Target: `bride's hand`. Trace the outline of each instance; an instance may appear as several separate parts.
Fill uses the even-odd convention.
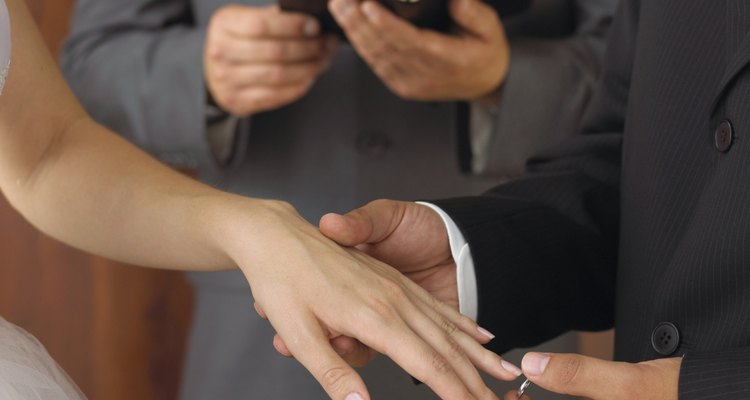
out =
[[[441,397],[447,399],[497,399],[478,374],[476,366],[499,379],[510,380],[518,377],[501,366],[500,357],[481,346],[491,339],[481,332],[475,322],[440,302],[394,269],[354,249],[345,249],[326,238],[315,228],[298,216],[293,208],[283,203],[266,201],[263,205],[264,212],[255,212],[251,223],[235,223],[225,239],[232,244],[228,253],[240,266],[249,282],[256,302],[275,329],[289,352],[313,374],[333,400],[370,399],[364,383],[357,373],[338,355],[329,340],[343,335],[354,338],[373,349],[388,356],[413,376],[428,385]]]

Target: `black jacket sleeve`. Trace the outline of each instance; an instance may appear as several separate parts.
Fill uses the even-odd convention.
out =
[[[626,1],[621,6],[614,26],[600,84],[585,117],[582,133],[553,150],[535,157],[528,163],[528,176],[498,187],[479,197],[434,201],[453,218],[469,242],[476,269],[479,304],[479,323],[497,334],[492,346],[494,351],[503,352],[512,348],[532,346],[572,329],[590,330],[605,329],[614,325],[614,297],[619,221],[619,187],[621,147],[637,26],[638,1]]]

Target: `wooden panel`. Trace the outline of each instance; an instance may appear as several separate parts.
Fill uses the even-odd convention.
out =
[[[91,399],[132,400],[175,399],[192,306],[192,292],[181,273],[160,271],[129,267],[73,250],[37,232],[16,213],[0,195],[0,252],[3,256],[0,265],[0,315],[26,329],[39,338],[49,351]],[[26,0],[50,49],[57,55],[66,33],[69,15],[73,0]]]

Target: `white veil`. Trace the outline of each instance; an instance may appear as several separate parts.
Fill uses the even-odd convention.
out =
[[[2,90],[7,76],[10,65],[11,48],[10,27],[10,22],[7,8],[4,0],[0,0],[0,94],[2,94]]]
[[[86,398],[68,376],[49,355],[41,343],[30,334],[0,317],[0,399],[7,400],[82,400]]]

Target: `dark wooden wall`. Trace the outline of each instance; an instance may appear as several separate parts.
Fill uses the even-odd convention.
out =
[[[191,291],[181,273],[168,272],[129,267],[79,252],[49,239],[32,228],[0,197],[0,315],[26,329],[39,338],[49,351],[91,399],[124,400],[175,399],[192,305]],[[57,55],[67,29],[68,17],[74,0],[26,0],[50,49]]]

